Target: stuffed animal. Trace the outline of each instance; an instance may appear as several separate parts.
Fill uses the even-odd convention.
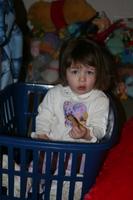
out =
[[[58,60],[55,55],[53,57],[54,50],[58,45],[58,41],[54,42],[52,42],[52,38],[48,34],[46,38],[47,43],[44,43],[38,39],[36,38],[31,41],[31,51],[32,61],[29,63],[28,68],[28,72],[26,80],[31,82],[31,81],[33,82],[53,84],[57,81],[59,77],[58,69],[59,63],[58,65]],[[52,48],[51,46],[53,46],[53,48]],[[53,49],[53,51],[51,50]],[[55,37],[54,38],[55,40]]]
[[[90,4],[85,1],[87,0],[59,0],[51,2],[46,2],[41,0],[32,4],[28,11],[28,19],[34,28],[39,26],[45,30],[45,32],[52,32],[58,30],[59,30],[70,24],[77,22],[81,22],[90,20],[94,17],[96,16],[96,11]]]
[[[45,82],[49,84],[54,84],[58,81],[59,77],[59,63],[57,59],[54,59],[50,61],[48,66],[46,67],[45,68],[43,72],[42,73],[42,77],[44,81]]]
[[[118,97],[122,100],[127,100],[128,96],[127,95],[127,89],[125,83],[122,81],[118,83],[117,89],[117,93]]]
[[[104,11],[102,11],[102,12],[98,14],[100,15],[93,20],[93,24],[95,24],[98,28],[98,33],[102,32],[109,28],[109,27],[111,24],[111,23],[110,19],[109,19]]]

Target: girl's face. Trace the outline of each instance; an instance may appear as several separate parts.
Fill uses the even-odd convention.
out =
[[[72,63],[70,67],[68,68],[67,69],[66,73],[66,77],[68,84],[73,92],[74,92],[80,95],[89,92],[95,87],[96,77],[96,70],[93,66],[85,65],[82,64],[78,62],[76,63]]]

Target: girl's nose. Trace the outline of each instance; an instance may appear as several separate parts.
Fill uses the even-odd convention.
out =
[[[83,72],[81,72],[79,77],[79,81],[83,81],[82,82],[86,81],[86,74]]]

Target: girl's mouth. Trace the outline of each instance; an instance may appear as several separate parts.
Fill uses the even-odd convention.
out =
[[[82,91],[86,90],[86,87],[84,86],[80,86],[79,85],[78,90]]]

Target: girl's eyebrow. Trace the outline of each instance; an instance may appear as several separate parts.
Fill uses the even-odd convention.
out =
[[[85,66],[87,70],[96,71],[96,68],[93,66],[87,65]]]
[[[87,66],[88,70],[94,70],[95,72],[95,67],[89,66],[88,68]]]
[[[76,69],[79,68],[77,69],[82,68],[84,67],[87,68],[91,70],[95,70],[95,67],[87,64],[71,64],[70,68],[72,69]]]

